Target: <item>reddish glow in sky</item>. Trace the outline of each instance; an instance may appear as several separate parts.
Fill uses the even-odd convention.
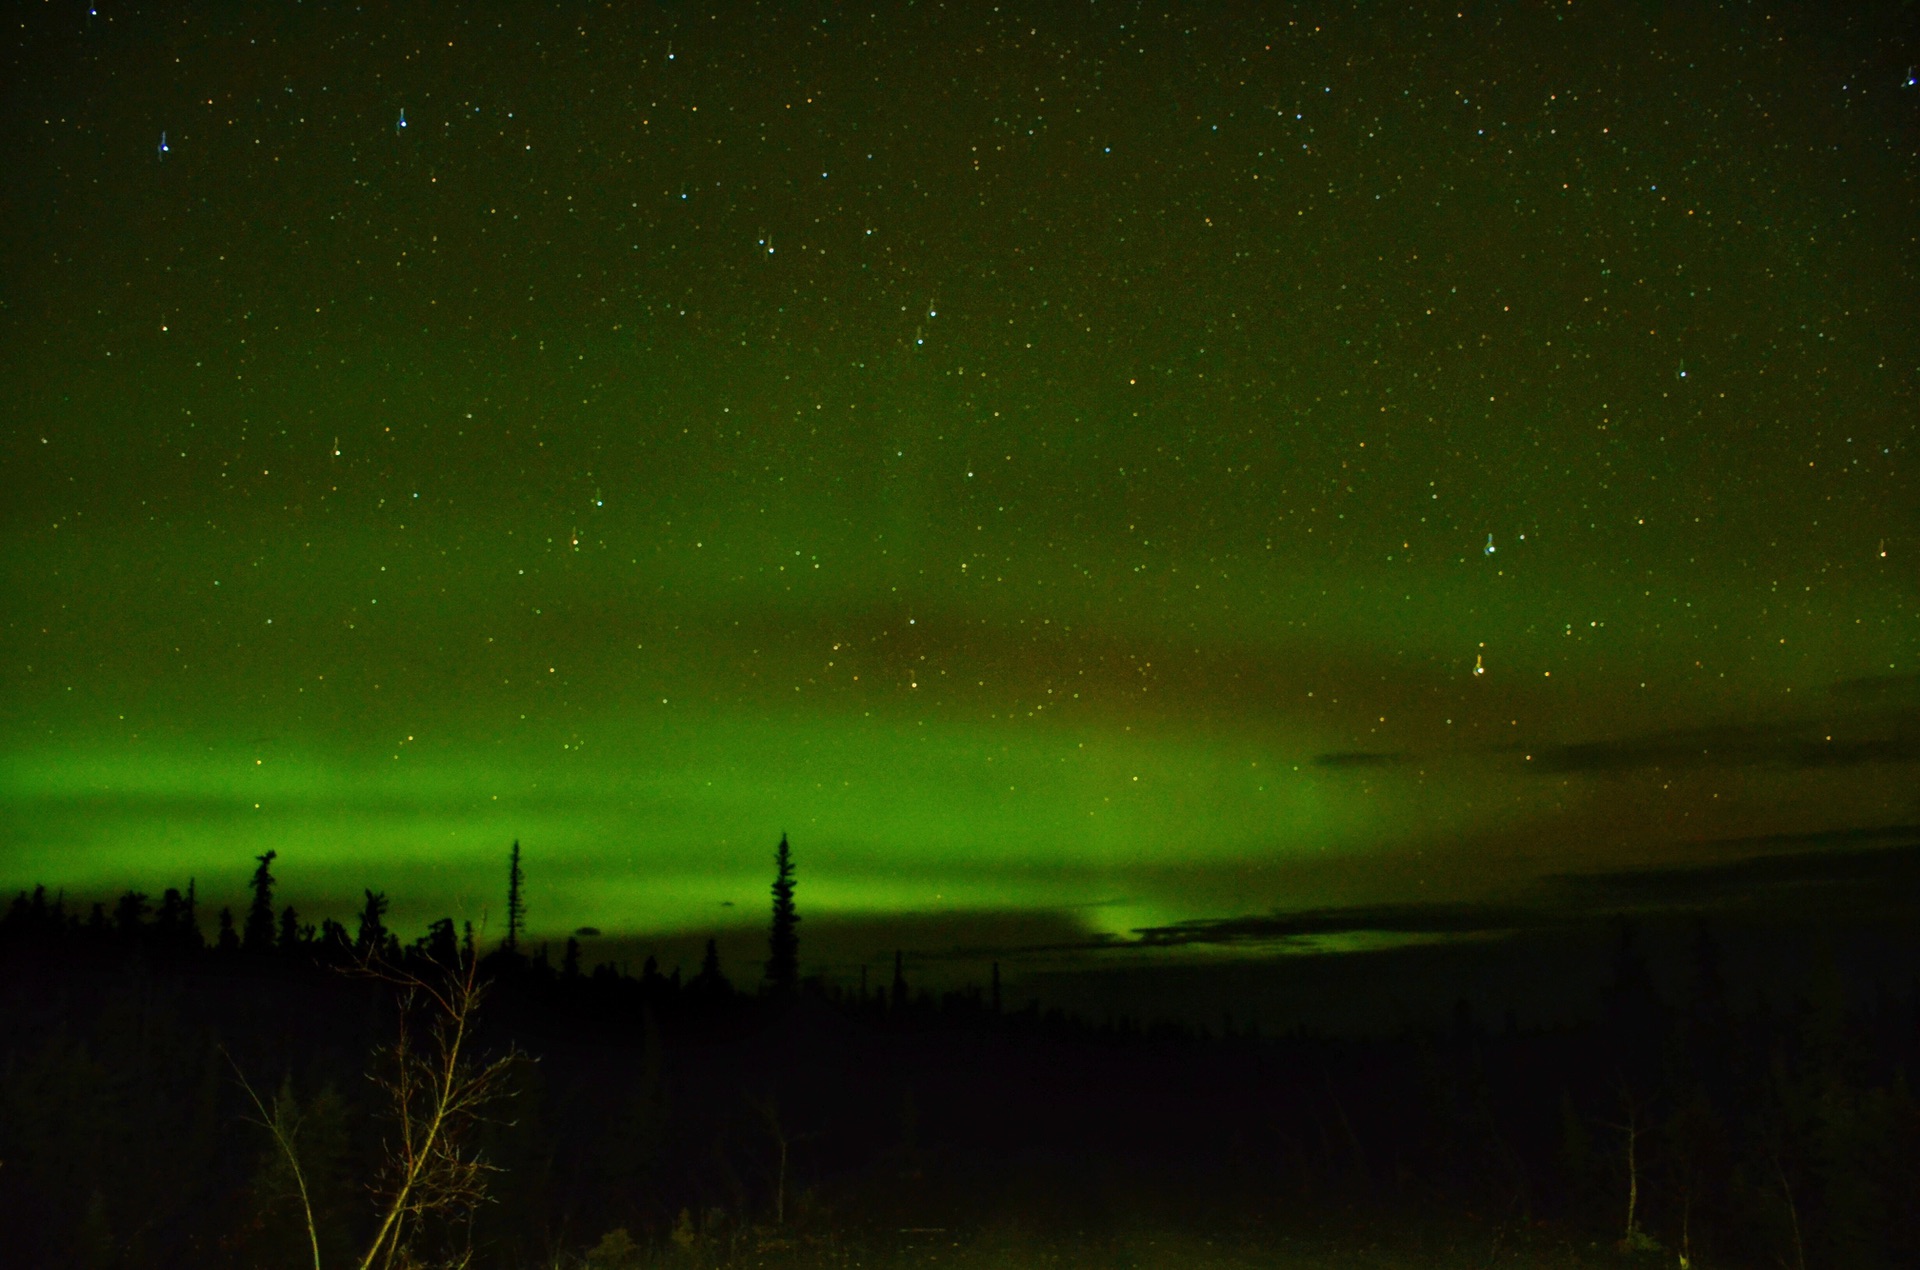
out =
[[[535,927],[689,932],[761,920],[772,843],[792,833],[807,912],[849,921],[950,913],[988,930],[1011,914],[1124,941],[1144,927],[1311,907],[1524,899],[1563,873],[1740,855],[1717,840],[1867,828],[1913,818],[1920,696],[1914,204],[1920,95],[1872,15],[1837,35],[1821,15],[1637,17],[1586,7],[1463,18],[1048,6],[1023,16],[969,6],[879,14],[601,10],[503,20],[177,11],[41,18],[9,37],[13,154],[0,333],[6,483],[0,717],[0,880],[99,890],[180,883],[236,894],[257,852],[276,847],[288,891],[343,911],[366,884],[394,892],[402,918],[496,910],[506,842],[528,844]]]

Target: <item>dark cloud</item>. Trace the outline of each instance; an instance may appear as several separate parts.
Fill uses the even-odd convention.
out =
[[[1648,769],[1671,771],[1707,768],[1777,766],[1803,770],[1920,761],[1920,738],[1911,719],[1900,719],[1884,729],[1888,734],[1873,736],[1846,735],[1813,722],[1719,726],[1657,732],[1635,736],[1530,749],[1529,769],[1547,773],[1609,773]]]
[[[1318,909],[1213,920],[1200,920],[1134,930],[1137,940],[1126,946],[1152,948],[1201,944],[1251,944],[1294,941],[1315,936],[1362,933],[1463,935],[1506,931],[1539,923],[1538,915],[1523,909],[1467,904],[1401,904]]]
[[[1770,847],[1809,848],[1872,842],[1920,842],[1920,824],[1892,825],[1842,828],[1807,832],[1768,834],[1708,840],[1700,845],[1734,848]]]
[[[1900,674],[1860,677],[1836,682],[1828,689],[1834,696],[1851,700],[1878,702],[1896,702],[1920,700],[1920,674]]]
[[[1730,860],[1551,876],[1531,902],[1507,905],[1459,903],[1367,905],[1199,920],[1135,929],[1131,940],[1108,938],[1051,944],[1046,951],[1152,949],[1192,946],[1286,945],[1324,936],[1363,934],[1461,937],[1504,935],[1582,925],[1623,912],[1730,910],[1784,917],[1854,913],[1878,918],[1912,906],[1920,890],[1920,825],[1892,825],[1724,840],[1714,845],[1736,848],[1783,848]]]
[[[1338,768],[1386,767],[1400,764],[1409,761],[1410,756],[1404,753],[1359,751],[1341,751],[1318,754],[1311,760],[1315,766]]]
[[[1920,835],[1895,845],[1775,853],[1726,862],[1561,876],[1550,880],[1564,890],[1576,908],[1769,910],[1786,915],[1795,910],[1809,915],[1843,910],[1865,915],[1883,915],[1891,908],[1912,909],[1920,889]]]

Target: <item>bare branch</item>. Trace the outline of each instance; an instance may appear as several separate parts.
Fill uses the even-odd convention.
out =
[[[285,1159],[294,1177],[302,1205],[315,1270],[322,1270],[317,1228],[306,1181],[300,1165],[294,1142],[298,1129],[298,1117],[287,1110],[278,1094],[270,1112],[231,1055],[223,1047],[221,1052],[233,1069],[238,1082],[256,1109],[259,1118],[254,1122],[268,1130]]]
[[[360,1270],[416,1264],[409,1246],[426,1220],[435,1215],[470,1212],[487,1201],[487,1179],[499,1170],[464,1145],[465,1131],[478,1122],[483,1108],[500,1095],[507,1076],[521,1055],[515,1050],[476,1068],[469,1055],[473,1017],[485,994],[474,957],[465,956],[437,976],[386,963],[370,952],[347,971],[356,976],[376,980],[394,989],[400,1024],[394,1041],[380,1050],[369,1079],[391,1108],[396,1124],[385,1144],[386,1159],[372,1187],[380,1209],[377,1231],[358,1264]],[[302,1200],[315,1270],[321,1270],[317,1225],[295,1145],[298,1115],[277,1096],[270,1110],[235,1064],[236,1076],[293,1173]],[[431,1017],[423,1044],[415,1036],[423,1014]],[[463,1267],[471,1258],[471,1249],[446,1264]]]
[[[375,1079],[391,1100],[399,1120],[398,1141],[391,1149],[381,1192],[385,1197],[380,1225],[359,1269],[392,1265],[396,1256],[403,1256],[414,1227],[431,1214],[470,1210],[485,1202],[487,1176],[497,1169],[461,1146],[462,1132],[478,1119],[479,1109],[499,1095],[499,1088],[518,1055],[514,1052],[476,1069],[467,1056],[472,1020],[484,994],[474,957],[465,957],[436,981],[407,968],[381,964],[369,958],[355,972],[389,984],[399,992],[402,1020],[399,1039],[389,1048],[391,1075]],[[425,1050],[412,1048],[408,1021],[422,999],[434,1017]]]

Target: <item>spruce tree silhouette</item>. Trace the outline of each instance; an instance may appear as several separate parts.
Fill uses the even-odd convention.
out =
[[[523,874],[521,866],[521,847],[516,838],[511,847],[507,909],[507,930],[502,947],[509,952],[517,952],[525,920],[525,906],[523,896]]]
[[[182,915],[183,926],[182,931],[184,944],[194,950],[198,950],[204,947],[204,937],[198,923],[197,912],[197,879],[190,877],[184,900]]]
[[[1603,989],[1604,1022],[1612,1058],[1618,1077],[1643,1101],[1659,1086],[1666,1039],[1667,1009],[1659,994],[1646,959],[1637,944],[1638,929],[1632,918],[1617,918],[1617,943],[1613,960],[1611,981]]]
[[[270,865],[277,856],[277,851],[271,849],[257,857],[258,866],[251,878],[250,884],[253,895],[243,933],[242,945],[245,951],[252,953],[264,953],[272,950],[275,933],[275,919],[272,892],[275,880],[270,871]]]
[[[322,954],[330,961],[339,962],[351,957],[353,953],[353,942],[342,924],[331,918],[325,918],[322,923],[318,936],[318,941]]]
[[[280,918],[277,940],[277,950],[283,954],[292,954],[298,950],[302,941],[302,933],[295,907],[289,903],[283,909]]]
[[[787,836],[784,831],[776,852],[776,877],[772,885],[772,913],[769,938],[769,956],[765,969],[766,978],[773,995],[782,997],[791,996],[798,987],[798,947],[797,924],[799,919],[794,902],[794,870]]]
[[[149,910],[148,897],[144,893],[130,890],[121,897],[116,904],[114,918],[116,932],[124,939],[131,940],[138,939],[144,928],[146,914]]]
[[[179,948],[182,943],[185,903],[184,898],[178,888],[168,887],[164,892],[156,909],[151,929],[154,941],[158,946],[169,949]]]
[[[36,885],[30,897],[24,892],[15,900],[9,916],[9,928],[21,936],[24,942],[43,942],[57,932],[58,922],[47,896],[45,885]]]
[[[359,916],[359,924],[354,946],[354,954],[363,961],[387,958],[389,936],[383,920],[388,907],[388,901],[384,893],[375,893],[369,889],[364,892],[366,902]]]
[[[449,971],[461,964],[454,921],[450,918],[441,918],[430,924],[427,934],[420,939],[416,946],[425,957],[436,966]]]
[[[218,924],[217,949],[220,953],[227,954],[237,953],[241,947],[240,940],[235,928],[231,907],[222,906],[218,916]]]
[[[719,999],[730,994],[731,986],[723,975],[716,940],[710,937],[706,943],[700,971],[688,985],[697,997],[709,1000]]]

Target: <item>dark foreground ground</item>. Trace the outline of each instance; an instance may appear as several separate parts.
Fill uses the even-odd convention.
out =
[[[482,1166],[466,1193],[428,1198],[393,1264],[499,1270],[568,1267],[1433,1267],[1667,1265],[1862,1270],[1920,1265],[1920,993],[1908,968],[1809,956],[1806,975],[1746,995],[1728,989],[1716,932],[1700,923],[1656,957],[1625,923],[1595,973],[1604,986],[1591,1017],[1538,1026],[1487,1017],[1464,996],[1442,1019],[1366,1037],[1153,1026],[1117,1017],[1096,1022],[1001,1000],[990,987],[930,996],[899,979],[870,993],[801,982],[786,993],[737,991],[714,964],[686,981],[650,966],[637,976],[507,951],[476,957],[447,922],[407,946],[374,923],[259,942],[201,939],[179,895],[79,916],[42,894],[20,897],[0,927],[0,1266],[127,1270],[313,1265],[299,1187],[311,1202],[323,1267],[360,1265],[396,1176],[404,1130],[426,1109],[418,1086],[396,1104],[395,1073],[435,1055],[442,1014],[396,987],[470,974],[486,986],[462,1058],[504,1062],[490,1095],[457,1119],[460,1157]],[[277,1119],[297,1149],[299,1180],[262,1121]]]
[[[681,1236],[641,1245],[616,1230],[571,1264],[602,1270],[721,1270],[726,1267],[806,1270],[853,1267],[875,1270],[946,1267],[956,1270],[1218,1270],[1485,1270],[1493,1266],[1572,1267],[1674,1266],[1680,1264],[1678,1251],[1650,1248],[1630,1254],[1554,1224],[1478,1220],[1464,1213],[1422,1221],[1387,1211],[1342,1210],[1325,1212],[1219,1214],[1206,1221],[1194,1216],[1115,1215],[1081,1225],[1007,1216],[946,1226],[755,1227],[699,1233],[683,1228]],[[1732,1265],[1740,1263],[1693,1258],[1691,1265]]]
[[[1476,1242],[1410,1237],[1384,1242],[1360,1234],[1347,1239],[1276,1236],[1211,1237],[1166,1231],[1140,1231],[1097,1236],[1077,1233],[1045,1238],[1015,1229],[994,1227],[972,1234],[874,1235],[814,1241],[761,1240],[750,1249],[703,1258],[679,1253],[637,1253],[628,1258],[589,1258],[587,1266],[656,1267],[691,1266],[793,1268],[862,1267],[885,1270],[938,1266],[967,1270],[1178,1270],[1251,1270],[1270,1267],[1309,1270],[1447,1270],[1496,1266],[1584,1267],[1628,1265],[1619,1255],[1540,1240],[1482,1239]],[[1641,1264],[1661,1264],[1648,1257]]]

